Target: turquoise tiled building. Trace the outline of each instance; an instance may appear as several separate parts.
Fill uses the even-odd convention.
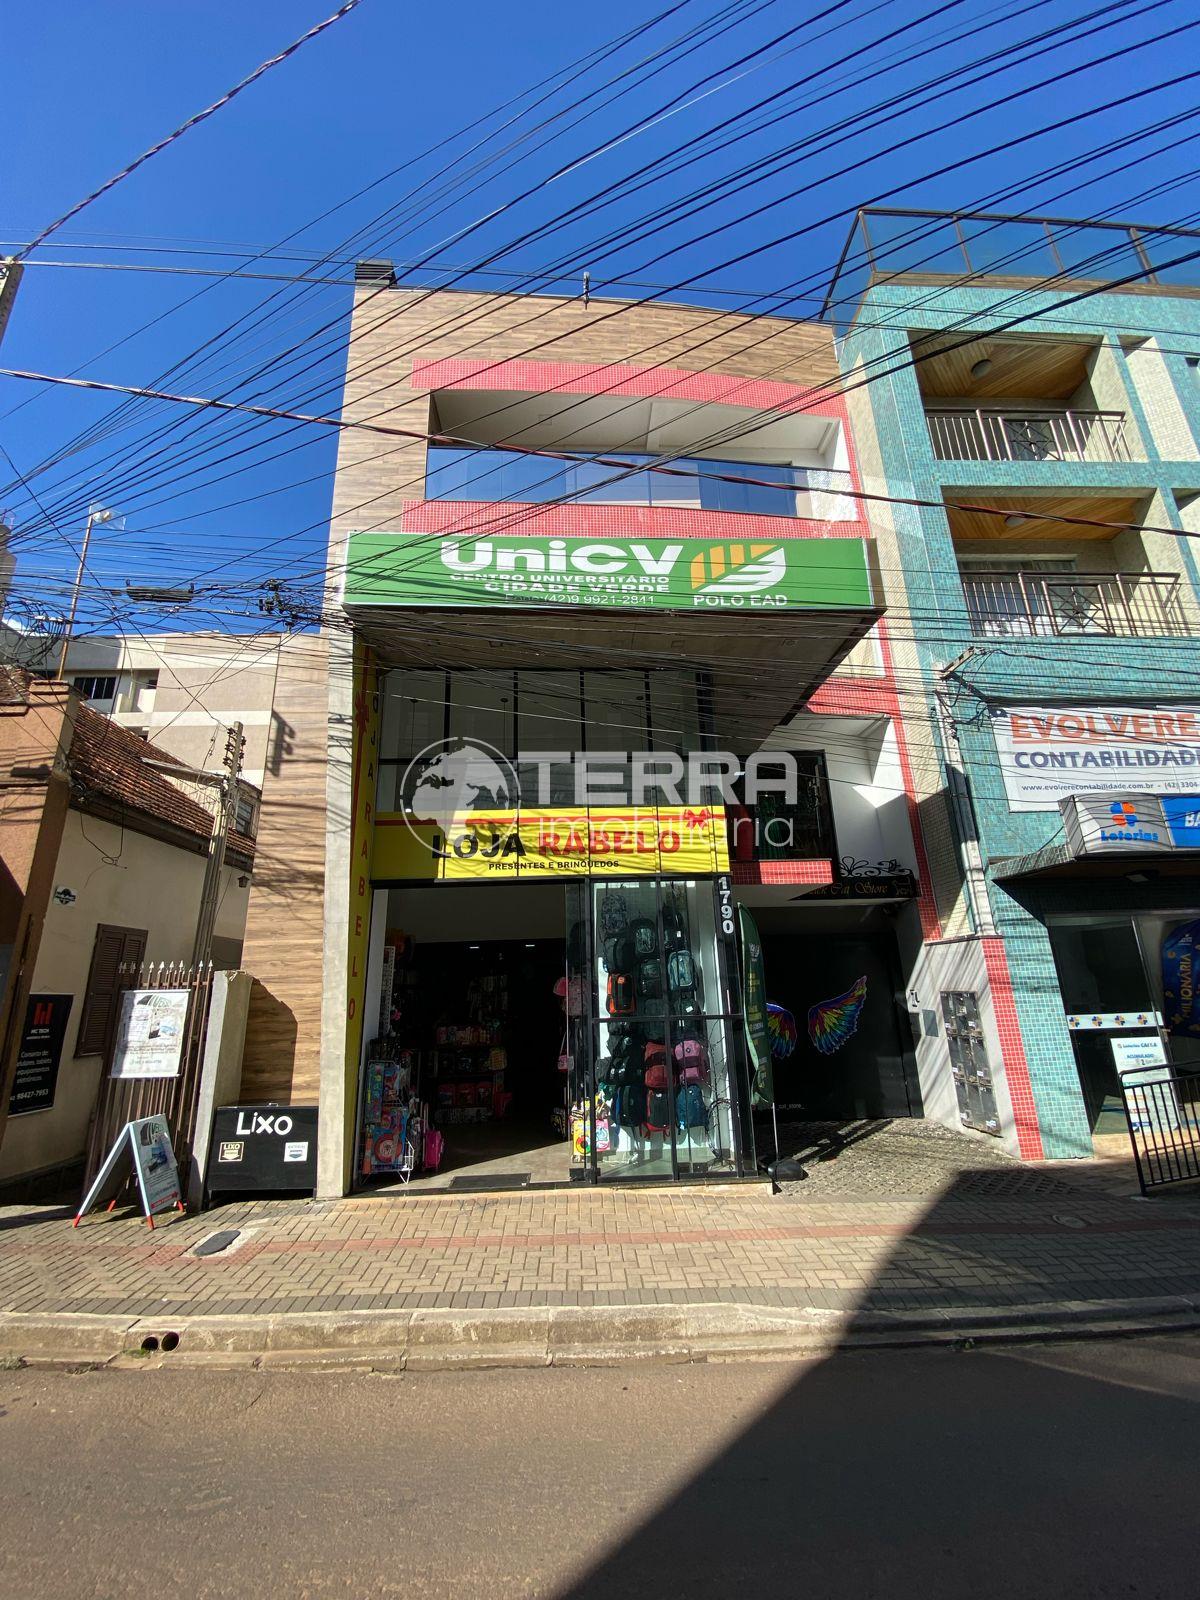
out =
[[[922,1083],[928,1111],[999,1134],[1027,1158],[1087,1156],[1110,1135],[1126,1138],[1117,1071],[1141,1052],[1193,1064],[1200,1046],[1162,979],[1164,947],[1200,915],[1200,651],[1200,233],[1050,219],[869,211],[859,214],[825,310],[840,334],[839,356],[864,496],[877,534],[887,598],[887,634],[914,770],[936,925],[926,925],[908,1003],[921,1020]]]

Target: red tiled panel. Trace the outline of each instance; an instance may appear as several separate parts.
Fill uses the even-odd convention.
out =
[[[544,536],[623,537],[640,536],[654,538],[690,537],[771,541],[787,538],[864,538],[864,525],[856,522],[833,522],[686,508],[582,504],[541,506],[519,503],[430,500],[411,502],[403,511],[402,528],[405,532],[443,534],[482,532]]]
[[[1003,940],[995,935],[981,940],[1014,1118],[1020,1154],[1026,1160],[1041,1160],[1044,1156],[1036,1109]]]
[[[750,885],[793,885],[818,886],[834,882],[832,861],[824,858],[786,861],[736,862],[732,864],[732,874],[735,884]]]

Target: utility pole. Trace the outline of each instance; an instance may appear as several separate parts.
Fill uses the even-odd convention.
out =
[[[235,826],[240,777],[242,772],[245,743],[243,723],[235,721],[229,729],[223,760],[224,774],[220,781],[220,810],[210,843],[192,958],[193,968],[199,968],[211,959],[212,941],[220,894],[221,875],[224,864],[228,839]]]
[[[113,515],[113,511],[91,506],[88,513],[70,607],[54,681],[62,681],[65,673],[68,652],[72,637],[85,571],[92,530],[95,523],[109,521]]]

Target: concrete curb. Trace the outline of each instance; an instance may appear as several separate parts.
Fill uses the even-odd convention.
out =
[[[0,1314],[0,1362],[46,1365],[329,1367],[414,1371],[499,1367],[604,1366],[636,1361],[677,1362],[817,1358],[839,1350],[1110,1337],[1200,1329],[1200,1303],[1182,1296],[1088,1302],[1055,1302],[1017,1307],[982,1307],[859,1313],[810,1308],[795,1310],[728,1304],[627,1307],[555,1307],[475,1312],[440,1310],[155,1318]]]

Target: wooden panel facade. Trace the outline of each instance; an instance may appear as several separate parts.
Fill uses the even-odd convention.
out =
[[[324,900],[329,683],[327,645],[323,638],[300,635],[281,647],[257,838],[253,887],[249,902],[242,965],[254,978],[243,1063],[241,1099],[317,1104],[318,1093],[324,945]]]

